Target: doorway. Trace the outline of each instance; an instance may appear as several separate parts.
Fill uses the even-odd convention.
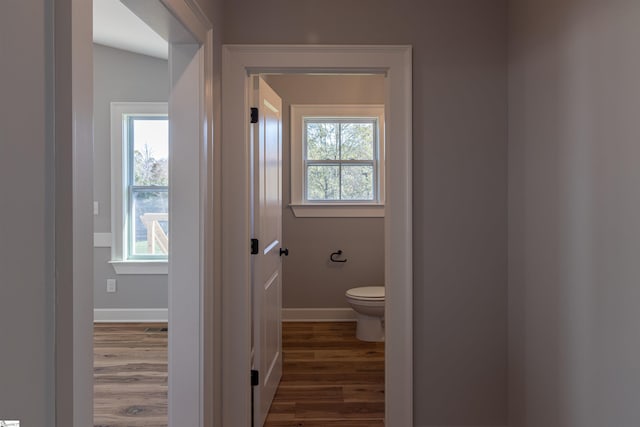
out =
[[[282,257],[282,377],[271,405],[265,426],[283,422],[322,422],[328,420],[335,424],[347,421],[381,425],[384,418],[384,343],[357,341],[355,315],[344,296],[349,289],[365,286],[380,286],[384,284],[384,120],[385,76],[381,74],[261,74],[264,80],[282,100],[282,245],[286,250]],[[253,328],[264,327],[264,323],[255,318]]]
[[[387,348],[385,388],[387,397],[385,408],[387,425],[412,426],[412,274],[411,199],[411,47],[383,46],[225,46],[223,50],[223,86],[227,89],[223,94],[223,154],[225,161],[223,168],[223,217],[227,218],[222,238],[228,256],[223,262],[223,283],[229,285],[223,288],[223,425],[249,426],[251,405],[249,388],[251,360],[250,338],[251,328],[250,254],[247,248],[250,237],[250,191],[251,169],[249,158],[249,83],[247,75],[253,73],[355,73],[384,74],[387,110],[385,114],[387,149],[387,171],[385,180],[390,196],[386,201],[385,230],[385,281],[387,285],[386,326],[386,342]]]
[[[124,0],[125,5],[170,43],[170,95],[169,100],[170,140],[179,142],[170,144],[170,185],[169,206],[172,235],[168,262],[169,280],[168,317],[169,325],[169,425],[210,425],[214,423],[214,407],[203,403],[213,401],[214,338],[212,317],[214,284],[213,263],[203,261],[214,257],[214,216],[209,206],[213,206],[213,102],[211,89],[213,80],[213,42],[211,25],[196,3],[186,0],[148,1]],[[92,233],[84,226],[91,221],[91,212],[83,209],[91,205],[91,194],[84,191],[92,172],[90,156],[73,156],[73,217],[74,247],[72,290],[55,289],[59,301],[67,301],[67,292],[74,295],[71,316],[64,310],[56,310],[56,354],[61,363],[56,366],[56,378],[67,378],[70,371],[74,371],[73,382],[62,381],[55,385],[59,402],[69,402],[68,406],[60,406],[57,417],[60,425],[90,425],[92,421],[90,333],[93,317],[90,293],[84,289],[88,282],[76,279],[90,267],[76,259],[76,253],[92,253],[84,244]],[[91,99],[91,42],[91,7],[84,1],[73,4],[73,26],[90,30],[74,32],[74,43],[59,50],[70,54],[74,61],[73,87],[82,87],[85,91],[73,90],[73,96]],[[74,103],[71,109],[81,129],[91,122],[90,107]],[[74,134],[73,147],[83,150],[90,148],[90,136]],[[56,199],[65,208],[66,194],[61,192]],[[76,338],[81,333],[82,339],[69,340],[69,334]],[[59,253],[65,256],[67,252],[61,245]],[[65,366],[67,360],[73,361],[73,367]],[[76,291],[82,298],[83,304],[75,297]],[[56,224],[56,231],[67,229]],[[68,173],[56,168],[56,174]],[[73,390],[73,400],[66,391]],[[66,308],[59,303],[58,308]]]

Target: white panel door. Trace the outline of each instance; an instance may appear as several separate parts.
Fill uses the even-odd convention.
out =
[[[259,385],[254,388],[254,427],[262,427],[267,415],[282,374],[281,317],[281,260],[280,251],[282,243],[282,129],[281,98],[259,77],[253,77],[253,105],[258,108],[258,122],[253,125],[253,158],[254,162],[253,193],[253,237],[259,240],[258,254],[253,256],[252,282],[253,288],[253,346],[254,352],[253,365],[259,372]]]

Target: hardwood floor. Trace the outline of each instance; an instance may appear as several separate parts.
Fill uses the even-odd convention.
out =
[[[335,323],[290,323],[283,323],[283,376],[264,427],[367,427],[384,426],[384,343],[369,343],[355,339],[355,322]]]
[[[355,339],[355,322],[340,323],[283,323],[283,341],[284,373],[270,412],[265,427],[376,427],[384,425],[384,343],[367,343]],[[94,330],[94,427],[167,427],[167,332],[146,332],[146,328],[163,328],[167,324],[96,324]]]
[[[147,328],[165,328],[166,324],[135,323],[121,324],[94,324],[94,427],[167,427],[167,332],[145,332]]]

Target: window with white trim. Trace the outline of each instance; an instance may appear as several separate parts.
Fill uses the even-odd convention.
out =
[[[354,216],[384,216],[384,107],[377,105],[291,105],[291,206],[296,216],[331,216],[335,217]]]
[[[118,273],[166,273],[166,266],[153,270],[153,263],[166,263],[168,258],[169,240],[169,215],[168,211],[169,199],[169,124],[166,103],[146,103],[142,102],[118,103],[113,102],[111,106],[112,178],[112,231],[113,235],[112,262]],[[144,271],[131,271],[134,264],[144,265]]]

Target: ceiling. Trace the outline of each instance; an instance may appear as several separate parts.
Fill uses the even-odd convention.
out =
[[[139,18],[118,0],[93,0],[93,39],[95,43],[133,52],[164,59],[168,59],[168,43],[156,33]]]

